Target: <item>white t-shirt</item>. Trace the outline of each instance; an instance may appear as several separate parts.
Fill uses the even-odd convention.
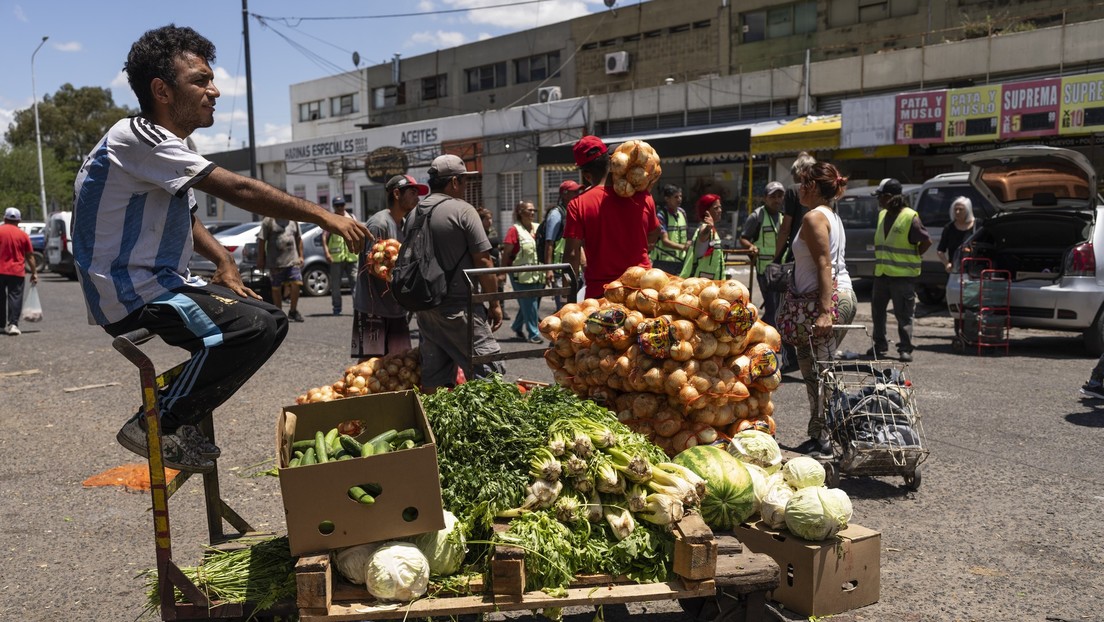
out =
[[[166,129],[142,117],[130,117],[117,122],[86,158],[75,180],[75,201],[72,220],[73,253],[91,324],[104,325],[120,321],[132,312],[183,285],[203,285],[203,280],[189,276],[188,263],[193,253],[191,216],[197,206],[191,188],[217,166],[188,148],[184,141]]]
[[[837,214],[826,206],[820,206],[815,209],[823,214],[828,219],[829,227],[829,250],[833,265],[833,278],[837,281],[837,290],[852,290],[852,283],[846,268],[845,257],[845,248],[846,242],[843,225]],[[816,264],[813,259],[807,244],[802,238],[799,231],[797,237],[792,245],[795,267],[794,271],[795,293],[801,294],[816,290],[818,285]]]

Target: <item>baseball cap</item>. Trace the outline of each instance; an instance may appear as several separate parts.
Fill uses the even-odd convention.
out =
[[[582,186],[577,182],[573,180],[566,180],[562,182],[559,188],[559,192],[561,195],[565,193],[579,190]]]
[[[573,148],[573,153],[576,164],[581,167],[608,152],[608,148],[600,138],[592,135],[587,135],[578,140]]]
[[[893,178],[883,178],[879,184],[873,192],[872,195],[879,195],[883,194],[888,195],[900,195],[902,192],[902,186],[900,182]]]
[[[428,170],[428,175],[432,178],[442,178],[466,175],[476,175],[480,173],[473,171],[468,171],[464,162],[459,156],[449,154],[439,156],[433,160]]]
[[[773,181],[766,184],[765,194],[769,195],[779,191],[784,192],[785,188],[783,184],[777,181]]]
[[[339,195],[334,197],[331,201],[331,205],[336,206],[344,206],[346,203],[345,198]]]
[[[430,190],[428,186],[423,184],[418,184],[412,176],[406,175],[395,175],[386,182],[385,189],[388,193],[395,189],[400,189],[408,187],[414,187],[420,197],[429,194]]]
[[[4,216],[4,220],[21,220],[21,213],[19,209],[14,207],[9,207],[5,209]]]

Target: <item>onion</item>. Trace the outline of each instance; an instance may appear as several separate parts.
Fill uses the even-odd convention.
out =
[[[700,397],[700,393],[695,387],[690,384],[688,384],[680,390],[678,397],[679,402],[684,406],[689,406]]]
[[[671,358],[677,361],[683,362],[691,360],[693,357],[693,347],[689,342],[683,341],[671,346],[670,353]]]
[[[627,294],[624,284],[617,280],[615,280],[605,286],[604,296],[607,301],[618,304],[623,303]]]
[[[710,303],[708,307],[709,314],[712,319],[719,323],[724,322],[733,304],[722,298],[717,298]]]
[[[715,285],[709,285],[701,290],[701,291],[698,295],[703,308],[708,308],[711,303],[719,297],[720,289]]]
[[[728,280],[723,283],[720,288],[720,297],[732,303],[740,302],[747,303],[749,298],[749,293],[746,287],[738,281],[732,280]]]
[[[562,326],[562,322],[560,318],[554,315],[549,315],[541,320],[539,327],[540,332],[548,338],[553,339],[560,333]]]
[[[718,328],[719,324],[707,315],[701,315],[694,320],[699,329],[705,332],[713,332]]]
[[[586,315],[581,311],[575,311],[566,314],[562,314],[560,318],[561,326],[561,331],[570,335],[574,334],[583,329],[586,321]]]
[[[657,268],[647,269],[640,279],[640,286],[642,289],[661,290],[668,284],[669,275],[663,271]]]
[[[566,314],[575,312],[579,312],[582,310],[578,303],[567,303],[559,310],[558,315],[562,318]]]
[[[678,314],[683,317],[692,320],[697,318],[701,313],[699,308],[700,300],[695,296],[685,292],[677,296],[675,309]]]
[[[688,320],[675,320],[671,323],[675,338],[679,341],[688,341],[694,336],[696,329],[694,323]]]
[[[645,268],[638,266],[634,266],[627,269],[623,274],[620,280],[626,286],[630,288],[637,288],[641,287],[641,279],[647,270]]]
[[[655,315],[657,309],[659,294],[657,290],[650,288],[644,288],[639,291],[636,301],[637,309],[646,315]]]

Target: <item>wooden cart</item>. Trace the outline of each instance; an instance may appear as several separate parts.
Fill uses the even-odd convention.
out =
[[[364,588],[351,585],[338,576],[327,554],[300,557],[296,567],[299,614],[302,622],[326,622],[441,617],[576,606],[595,606],[677,599],[694,619],[732,622],[765,620],[771,610],[766,603],[766,594],[780,584],[779,567],[770,557],[746,551],[733,536],[715,536],[697,515],[689,515],[678,523],[675,530],[674,579],[663,583],[635,583],[623,577],[592,575],[577,577],[567,590],[566,596],[552,596],[540,591],[525,591],[525,568],[523,551],[511,546],[494,547],[488,580],[477,579],[469,582],[469,595],[424,598],[411,603],[383,603],[374,599]]]

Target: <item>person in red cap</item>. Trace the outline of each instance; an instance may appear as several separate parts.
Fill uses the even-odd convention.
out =
[[[30,281],[33,287],[38,281],[37,270],[29,236],[18,226],[21,220],[21,212],[16,207],[7,207],[4,213],[3,224],[0,228],[0,297],[0,306],[6,306],[6,320],[4,324],[4,332],[8,335],[16,336],[22,334],[18,326],[22,311],[25,274],[25,260],[31,271]]]
[[[537,234],[537,238],[541,243],[540,251],[543,262],[547,264],[559,263],[563,261],[564,240],[563,235],[566,207],[569,202],[579,195],[583,188],[578,182],[569,179],[562,182],[559,188],[559,199],[555,207],[548,211]],[[562,287],[563,275],[552,270],[547,270],[546,281],[549,287]],[[554,295],[554,303],[557,310],[562,306],[562,298],[558,295]]]
[[[649,192],[643,191],[627,198],[617,195],[612,188],[612,181],[608,176],[610,159],[606,145],[599,137],[587,135],[580,139],[573,148],[574,158],[585,180],[591,187],[568,204],[564,232],[565,243],[564,258],[578,274],[584,246],[587,260],[585,270],[586,298],[601,298],[604,294],[604,286],[620,277],[627,268],[634,266],[650,268],[649,249],[659,238],[661,231],[654,201]]]
[[[408,313],[394,298],[390,291],[389,283],[373,275],[368,265],[368,254],[372,251],[367,244],[360,254],[358,274],[352,296],[354,309],[352,330],[351,357],[360,361],[370,358],[410,350],[411,344]],[[418,204],[420,198],[429,194],[429,186],[417,183],[410,175],[396,175],[389,179],[385,185],[387,208],[372,215],[365,223],[372,236],[377,240],[395,239],[402,243],[404,239],[403,226],[404,219]]]

